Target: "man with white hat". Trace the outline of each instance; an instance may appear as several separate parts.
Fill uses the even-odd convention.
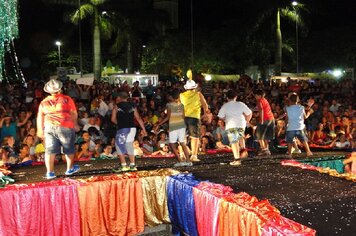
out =
[[[67,170],[64,175],[71,175],[79,171],[79,166],[74,165],[75,143],[75,133],[79,128],[77,121],[78,116],[76,107],[74,101],[68,96],[61,93],[62,87],[63,85],[61,81],[53,79],[45,84],[44,91],[50,94],[40,103],[37,118],[37,133],[38,137],[43,139],[45,144],[45,162],[47,170],[46,177],[48,179],[56,178],[54,171],[54,162],[56,154],[64,153],[67,161]]]
[[[189,79],[183,87],[187,90],[180,94],[180,98],[181,102],[184,106],[185,117],[185,121],[187,128],[191,141],[191,150],[192,154],[190,158],[191,161],[194,162],[200,161],[197,156],[199,147],[200,135],[200,130],[201,120],[200,122],[201,114],[201,108],[203,108],[204,115],[208,109],[207,103],[203,95],[198,91],[196,91],[197,85],[193,79],[192,81],[192,73],[190,69],[187,73]]]

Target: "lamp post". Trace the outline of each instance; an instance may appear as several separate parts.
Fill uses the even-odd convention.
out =
[[[60,48],[62,44],[60,41],[56,41],[55,44],[57,45],[58,49],[58,55],[59,67],[61,67],[61,52]]]
[[[292,5],[295,11],[296,17],[296,72],[298,75],[299,71],[299,47],[298,42],[299,44],[298,40],[299,36],[298,38],[298,23],[299,19],[298,8],[298,2],[293,0]]]
[[[79,38],[79,54],[80,62],[79,60],[80,66],[79,64],[80,73],[80,77],[82,77],[83,70],[83,66],[82,51],[82,41],[81,26],[81,13],[80,9],[81,5],[81,0],[78,0],[79,17],[80,19],[78,22]]]

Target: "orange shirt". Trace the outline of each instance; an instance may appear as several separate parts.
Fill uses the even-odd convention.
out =
[[[69,96],[62,94],[54,94],[45,98],[40,104],[38,112],[38,120],[43,120],[43,128],[48,124],[52,125],[65,127],[70,128],[74,128],[75,126],[71,113],[76,111],[76,107],[73,100]]]

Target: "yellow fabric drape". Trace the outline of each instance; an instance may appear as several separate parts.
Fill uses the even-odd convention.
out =
[[[143,197],[143,201],[145,218],[145,222],[148,226],[152,227],[161,224],[166,223],[170,223],[169,215],[168,211],[167,198],[166,188],[167,184],[167,176],[175,175],[181,172],[171,169],[159,169],[161,170],[149,171],[142,171],[136,172],[141,178]]]
[[[145,223],[150,227],[165,223],[169,223],[170,222],[168,210],[166,189],[167,181],[165,176],[154,176],[150,177],[145,177],[141,179],[143,196],[144,213]]]

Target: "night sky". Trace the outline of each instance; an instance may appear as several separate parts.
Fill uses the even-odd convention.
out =
[[[322,59],[317,68],[311,68],[317,70],[327,69],[329,67],[341,65],[346,63],[345,54],[345,46],[348,46],[348,52],[353,51],[355,58],[356,50],[356,5],[354,1],[350,0],[313,0],[303,2],[307,7],[309,12],[305,16],[305,21],[308,29],[306,34],[301,32],[301,36],[299,40],[300,48],[301,63],[308,69],[307,63],[315,63]],[[78,53],[78,28],[66,20],[64,24],[64,13],[72,11],[72,9],[67,7],[47,4],[40,0],[19,0],[19,25],[20,35],[16,42],[17,50],[20,58],[29,58],[31,62],[31,67],[36,65],[36,57],[42,56],[46,54],[51,50],[57,50],[53,42],[60,38],[63,42],[63,51],[67,50],[73,53]],[[223,1],[201,0],[193,0],[194,16],[194,26],[195,30],[203,29],[216,29],[222,26],[225,20],[232,19],[237,16],[242,17],[248,21],[250,13],[248,9],[259,8],[264,1],[260,0],[256,1],[250,0],[227,0]],[[184,29],[189,30],[190,24],[190,0],[179,0],[179,18],[180,29]],[[83,23],[83,49],[84,53],[91,54],[91,37],[89,34],[90,30],[87,23]],[[291,38],[295,30],[290,24],[288,25],[282,21],[282,34],[288,31]]]

